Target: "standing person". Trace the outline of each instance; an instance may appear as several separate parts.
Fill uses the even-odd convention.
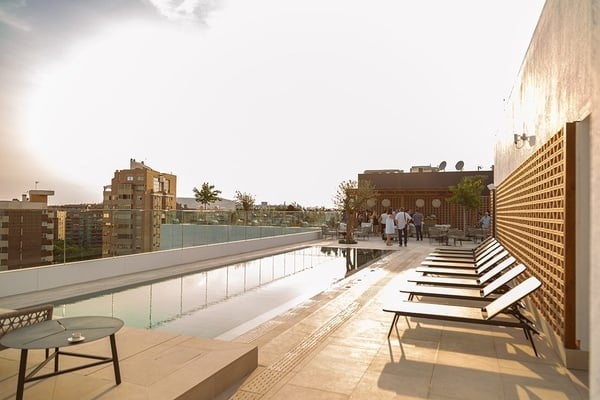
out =
[[[382,236],[382,240],[386,240],[386,231],[385,233],[386,226],[386,222],[389,210],[388,208],[388,211],[384,211],[381,215],[380,218],[381,232]]]
[[[408,225],[411,219],[410,215],[404,211],[404,208],[401,208],[399,212],[397,213],[395,217],[398,230],[398,237],[399,245],[401,248],[403,240],[405,248],[407,246],[408,236]]]
[[[374,209],[370,217],[372,225],[374,234],[379,234],[379,219],[375,210]]]
[[[386,214],[385,223],[385,224],[386,245],[391,247],[392,243],[392,239],[395,232],[395,221],[392,213],[392,209],[390,208],[389,208]]]
[[[491,218],[488,211],[486,211],[480,220],[481,227],[484,231],[484,234],[488,234],[491,222]]]
[[[423,240],[422,229],[423,219],[423,215],[420,211],[416,210],[414,214],[412,215],[412,219],[415,227],[416,237],[417,241],[421,240],[422,241]]]

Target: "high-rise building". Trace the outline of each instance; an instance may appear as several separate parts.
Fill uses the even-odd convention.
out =
[[[22,200],[0,201],[0,270],[10,270],[52,264],[53,260],[54,216],[54,211],[48,209],[47,201],[49,196],[54,195],[54,191],[48,190],[29,190],[29,198],[24,194]]]
[[[131,159],[129,169],[116,171],[110,185],[104,187],[103,198],[104,220],[103,235],[103,257],[123,255],[160,250],[160,227],[165,217],[164,211],[176,209],[176,176],[155,171],[144,164]]]

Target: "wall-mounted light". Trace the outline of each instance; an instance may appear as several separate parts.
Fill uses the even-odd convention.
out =
[[[491,191],[496,189],[495,185],[492,183],[491,183],[487,185],[488,190],[490,190]]]
[[[520,135],[518,134],[514,134],[514,144],[517,148],[521,148],[524,146],[525,142],[528,142],[530,146],[534,146],[535,144],[535,135],[529,135],[529,136],[525,133],[524,133]]]

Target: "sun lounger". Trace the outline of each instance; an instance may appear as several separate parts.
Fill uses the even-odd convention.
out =
[[[429,275],[433,274],[438,275],[455,275],[475,277],[480,276],[486,272],[489,269],[509,255],[508,251],[504,250],[478,267],[474,268],[461,267],[457,268],[445,267],[440,267],[420,266],[415,268],[416,272],[420,272],[425,275]]]
[[[421,262],[421,265],[427,266],[438,267],[469,268],[472,268],[481,265],[504,250],[503,246],[499,246],[490,249],[483,254],[474,261],[441,261],[425,260]]]
[[[425,259],[425,261],[453,262],[473,263],[479,260],[487,254],[502,246],[499,242],[493,243],[483,251],[475,255],[463,254],[442,255],[430,253]]]
[[[476,247],[472,248],[438,248],[432,251],[429,255],[433,256],[448,257],[474,257],[482,253],[491,247],[501,243],[495,239],[492,239]]]
[[[526,269],[523,264],[518,264],[499,276],[488,284],[480,288],[476,287],[458,287],[439,285],[429,285],[417,284],[413,282],[407,284],[401,287],[400,291],[409,294],[408,300],[412,300],[416,296],[444,297],[448,298],[470,300],[488,300],[496,298],[499,294],[503,293],[509,289],[509,283]]]
[[[497,242],[497,240],[490,236],[475,247],[471,248],[466,248],[444,247],[438,247],[432,252],[434,253],[457,254],[475,254],[485,248],[492,243]]]
[[[479,277],[467,277],[458,275],[452,276],[430,276],[426,275],[415,277],[410,277],[406,280],[409,282],[413,282],[417,284],[432,285],[436,285],[457,286],[482,288],[490,282],[498,277],[504,270],[512,265],[517,260],[511,256],[502,261],[498,264]]]
[[[472,307],[426,303],[397,299],[385,305],[382,311],[394,313],[394,317],[388,333],[388,340],[400,316],[418,318],[424,318],[469,323],[473,323],[492,326],[513,327],[523,329],[526,337],[530,342],[536,356],[538,355],[532,335],[539,333],[531,322],[518,313],[513,312],[514,306],[528,295],[541,286],[541,282],[535,277],[530,277],[483,307]],[[510,319],[504,314],[510,314]]]

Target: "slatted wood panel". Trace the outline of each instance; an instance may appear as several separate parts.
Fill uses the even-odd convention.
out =
[[[569,332],[573,316],[566,312],[567,277],[569,264],[565,255],[566,240],[567,190],[568,185],[567,178],[566,136],[564,128],[555,135],[498,186],[494,197],[495,205],[495,231],[498,238],[518,260],[528,266],[528,275],[534,275],[542,281],[542,287],[532,295],[532,300],[548,322],[562,339],[566,347],[572,347],[564,340],[570,337]]]
[[[408,189],[389,190],[378,190],[379,195],[376,198],[376,205],[375,209],[378,214],[385,211],[385,207],[381,206],[384,198],[390,200],[390,207],[395,210],[399,209],[402,207],[415,211],[417,208],[417,200],[424,200],[424,206],[418,209],[427,217],[433,214],[436,215],[436,223],[443,224],[449,224],[454,227],[462,228],[465,225],[463,221],[464,217],[462,208],[452,204],[447,203],[446,198],[450,197],[452,193],[448,189],[441,190],[415,191]],[[490,211],[490,198],[487,196],[482,196],[482,203],[480,209],[467,212],[467,225],[472,226],[477,224],[482,214],[486,211]],[[433,207],[434,200],[439,200],[439,207]]]

